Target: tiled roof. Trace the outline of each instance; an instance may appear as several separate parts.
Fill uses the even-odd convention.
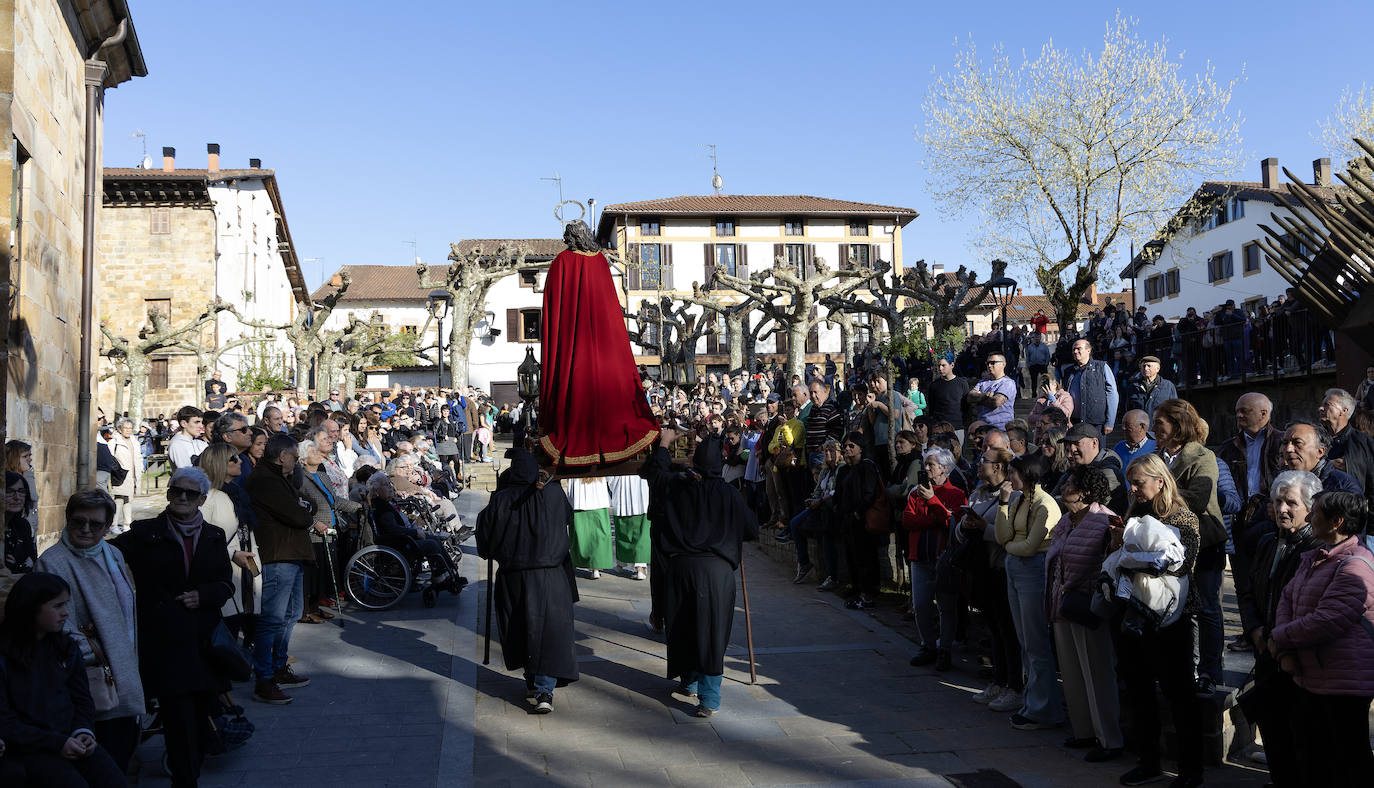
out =
[[[337,288],[338,276],[346,271],[350,274],[351,280],[349,288],[340,302],[384,300],[388,301],[403,300],[426,301],[429,290],[420,288],[419,277],[413,267],[402,265],[347,265],[342,267],[329,280],[312,293],[312,299],[317,302],[333,293]],[[430,276],[436,280],[444,279],[448,269],[446,265],[430,266]]]
[[[539,238],[537,239],[463,239],[456,244],[458,253],[465,255],[475,248],[481,249],[483,253],[494,253],[500,246],[525,246],[529,251],[529,257],[541,261],[550,260],[568,247],[561,238]]]
[[[1013,297],[1008,313],[1008,322],[1028,320],[1040,309],[1053,321],[1055,316],[1055,310],[1047,297],[1043,295],[1018,295]],[[1125,303],[1132,304],[1132,294],[1130,290],[1116,292],[1098,293],[1095,302],[1089,303],[1084,301],[1079,303],[1078,314],[1081,319],[1097,309],[1104,308],[1108,300],[1115,304]],[[1000,318],[1000,309],[990,294],[978,307],[984,309],[993,309],[997,311],[996,317]]]
[[[256,177],[260,178],[276,175],[273,169],[220,169],[215,171],[193,168],[179,168],[169,171],[158,168],[149,169],[135,168],[105,167],[103,171],[105,179],[162,180],[185,179],[204,179],[217,180],[237,178]]]
[[[604,206],[603,213],[626,214],[641,214],[646,213],[688,215],[693,214],[764,214],[769,215],[804,214],[884,216],[896,216],[909,221],[919,215],[914,209],[802,195],[737,195],[717,194],[694,196],[690,195]]]

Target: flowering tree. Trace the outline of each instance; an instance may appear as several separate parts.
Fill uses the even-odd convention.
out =
[[[1218,83],[1210,66],[1192,77],[1183,73],[1181,60],[1171,59],[1164,43],[1147,43],[1134,34],[1135,21],[1119,17],[1108,27],[1100,53],[1074,53],[1045,43],[1038,57],[1015,66],[999,47],[985,64],[971,43],[958,54],[952,71],[935,79],[923,107],[926,122],[921,132],[934,196],[948,211],[975,214],[986,229],[980,243],[993,253],[1029,268],[1053,305],[1060,325],[1073,325],[1081,297],[1097,281],[1101,262],[1128,237],[1151,232],[1195,191],[1198,180],[1234,169],[1239,162],[1239,117],[1229,109],[1235,82]]]
[[[1374,88],[1366,84],[1357,93],[1348,88],[1343,93],[1333,116],[1322,122],[1320,140],[1324,147],[1333,157],[1336,166],[1342,168],[1349,162],[1363,159],[1367,154],[1355,143],[1354,138],[1374,139]]]

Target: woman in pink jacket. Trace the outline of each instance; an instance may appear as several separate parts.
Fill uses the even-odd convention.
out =
[[[1366,786],[1374,772],[1374,755],[1370,748],[1368,714],[1374,693],[1374,559],[1360,537],[1369,512],[1364,498],[1348,492],[1330,491],[1317,494],[1310,516],[1313,534],[1321,544],[1304,555],[1294,577],[1283,591],[1268,647],[1285,671],[1291,673],[1300,689],[1293,719],[1301,771],[1309,785],[1338,786]]]

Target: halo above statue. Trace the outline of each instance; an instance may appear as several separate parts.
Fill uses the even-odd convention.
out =
[[[566,226],[574,221],[578,221],[585,220],[587,211],[585,206],[582,202],[574,200],[566,200],[559,203],[555,209],[555,217]],[[578,207],[580,211],[580,215],[572,219],[565,218],[564,213],[564,206],[573,205]]]

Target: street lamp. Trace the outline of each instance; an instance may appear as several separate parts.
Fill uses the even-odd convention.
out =
[[[518,393],[523,402],[522,415],[523,430],[527,435],[532,422],[533,402],[537,399],[540,393],[541,381],[541,366],[534,356],[532,347],[526,347],[526,356],[517,369],[517,383]]]
[[[444,386],[443,381],[443,320],[447,316],[452,297],[446,289],[438,288],[430,292],[428,298],[428,306],[431,313],[436,317],[438,326],[437,331],[438,386],[441,390]]]
[[[1016,292],[1017,282],[1011,278],[1003,276],[989,283],[989,287],[993,291],[995,302],[1001,309],[1001,341],[1003,358],[1007,358],[1007,311]]]

